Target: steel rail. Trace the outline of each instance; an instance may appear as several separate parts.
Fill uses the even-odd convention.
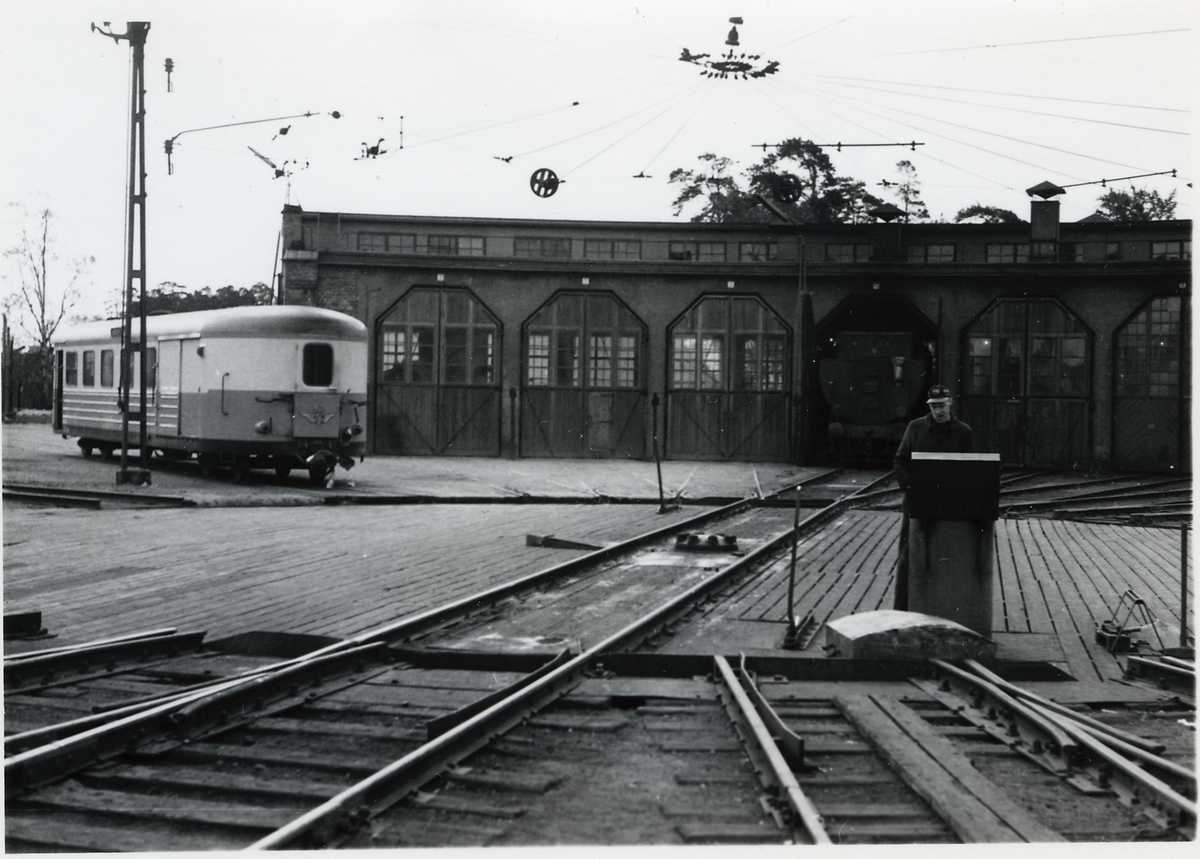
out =
[[[7,758],[83,732],[92,730],[147,711],[153,707],[175,702],[185,697],[193,696],[202,688],[207,689],[219,683],[230,682],[230,677],[223,680],[215,680],[203,687],[190,687],[172,694],[159,696],[102,712],[4,737],[4,753]]]
[[[231,684],[251,682],[264,675],[360,646],[389,641],[427,628],[479,609],[481,605],[544,582],[675,532],[700,525],[717,518],[732,515],[750,507],[759,499],[747,498],[721,508],[639,535],[627,540],[509,582],[334,643],[300,656],[250,670],[234,676],[196,685],[196,697],[182,690],[174,690],[110,712],[73,720],[26,733],[17,749],[30,752],[29,742],[63,741],[71,732],[99,732],[105,724],[120,722],[116,730],[124,730],[140,713],[151,723],[157,716],[159,706],[179,705],[181,699],[194,700],[206,690],[213,692],[225,689]],[[831,469],[779,490],[774,495],[800,488],[811,483],[825,480],[839,473],[841,469]]]
[[[21,689],[32,680],[40,677],[39,689],[76,682],[85,678],[78,676],[91,672],[95,675],[105,676],[116,671],[117,660],[147,659],[159,656],[174,657],[184,650],[199,648],[206,632],[136,638],[84,648],[68,650],[5,663],[2,668],[5,691],[31,691]]]
[[[14,755],[5,761],[6,795],[13,795],[65,776],[127,750],[151,735],[162,737],[182,732],[196,737],[201,729],[226,722],[232,703],[224,710],[218,709],[228,696],[244,711],[247,697],[253,697],[264,683],[282,683],[270,674],[294,667],[318,671],[320,662],[355,656],[342,651],[375,643],[359,637],[256,671],[190,695],[179,696],[102,726]],[[561,693],[553,684],[566,684],[585,669],[594,657],[637,636],[649,636],[652,627],[666,616],[691,610],[693,601],[767,555],[792,534],[791,528],[731,565],[622,630],[574,660],[513,696],[515,703],[543,696],[534,702],[534,711]],[[877,481],[809,516],[799,528],[811,527],[846,509],[855,495],[871,488]],[[639,543],[711,518],[717,510],[628,542]],[[474,727],[497,716],[503,719],[510,704],[500,703],[463,724]],[[460,738],[465,731],[455,728],[433,743],[433,749]],[[396,624],[374,632],[379,638],[395,634]],[[192,718],[178,720],[185,707]],[[441,763],[430,772],[435,775],[446,767]],[[753,499],[729,506],[735,510]],[[410,792],[407,788],[394,797],[397,799]],[[810,480],[827,478],[828,472]],[[253,706],[260,708],[261,694]],[[353,818],[342,818],[342,827]],[[486,734],[479,744],[488,742]]]
[[[1143,483],[1130,483],[1105,489],[1093,489],[1072,493],[1068,492],[1080,484],[1066,484],[1056,488],[1065,490],[1058,499],[1032,499],[1028,501],[1018,500],[1011,502],[1016,506],[1052,504],[1056,501],[1067,502],[1098,500],[1108,498],[1113,499],[1127,497],[1161,496],[1188,491],[1191,484],[1191,479],[1170,478],[1165,480]],[[1037,489],[1012,490],[1008,495],[1033,494],[1046,491]]]
[[[181,507],[196,507],[198,502],[183,497],[156,495],[148,495],[89,489],[85,490],[57,487],[30,485],[4,484],[4,495],[9,495],[12,491],[33,499],[40,496],[54,496],[79,499],[85,501],[94,500],[98,502],[105,500],[120,501],[141,504]]]
[[[5,488],[2,493],[3,500],[8,501],[32,503],[62,507],[73,507],[97,510],[101,508],[102,501],[97,498],[90,498],[71,495],[55,494],[48,492],[36,492],[16,490]]]
[[[251,850],[333,846],[354,833],[362,824],[400,800],[457,761],[474,752],[562,694],[600,656],[622,645],[648,637],[665,619],[690,611],[698,599],[771,553],[792,536],[791,528],[712,576],[656,608],[544,676],[484,710],[249,846]],[[815,526],[848,507],[855,494],[840,499],[804,520],[798,529]]]
[[[793,822],[799,825],[811,844],[833,844],[824,828],[821,816],[804,793],[753,702],[726,659],[719,655],[714,657],[715,674],[733,699],[736,708],[737,720],[748,728],[749,736],[742,736],[744,745],[753,744],[754,750],[746,749],[753,760],[759,753],[765,758],[770,770],[767,781],[782,793],[792,813]]]
[[[134,633],[72,645],[65,645],[53,648],[48,648],[18,653],[5,654],[3,660],[5,664],[27,659],[48,656],[68,651],[86,650],[97,647],[136,640],[174,635],[178,628],[172,627]]]
[[[210,725],[227,723],[231,717],[261,710],[268,699],[279,699],[298,695],[302,683],[320,683],[323,670],[334,673],[358,670],[359,661],[373,655],[384,658],[383,645],[372,645],[341,653],[331,654],[323,659],[290,666],[288,670],[257,678],[249,683],[240,678],[200,692],[182,696],[129,716],[13,755],[3,762],[5,797],[14,796],[126,752],[130,747],[155,739],[174,736],[186,739],[194,737]]]
[[[751,674],[746,667],[746,657],[741,653],[737,673],[747,695],[753,703],[759,715],[768,728],[786,762],[794,771],[804,768],[804,741],[787,726],[758,688]]]
[[[1053,479],[1055,482],[1036,487],[1032,487],[1027,491],[1036,491],[1093,486],[1105,484],[1140,485],[1139,482],[1158,482],[1184,478],[1164,478],[1160,475],[1148,473],[1123,475],[1113,475],[1079,480],[1061,479],[1062,472],[1042,471],[1035,474]]]
[[[1129,784],[1133,799],[1145,803],[1144,791],[1152,793],[1158,801],[1149,803],[1153,809],[1160,811],[1166,816],[1168,826],[1194,826],[1196,821],[1196,802],[1180,794],[1164,782],[1148,773],[1134,762],[1115,751],[1081,727],[1071,724],[1070,720],[1042,708],[1035,704],[1029,705],[1060,725],[1061,729],[1073,737],[1082,746],[1112,767],[1114,775],[1121,775]],[[1170,809],[1175,809],[1176,816],[1170,815]]]
[[[1157,658],[1163,663],[1181,668],[1193,673],[1195,672],[1196,664],[1194,660],[1186,660],[1171,656],[1164,655]]]
[[[957,711],[970,721],[982,726],[995,737],[1036,763],[1057,774],[1069,772],[1071,760],[1078,752],[1076,742],[1053,721],[1032,709],[1032,705],[1020,703],[1000,688],[979,676],[939,659],[932,659],[928,661],[939,670],[946,685],[940,688],[939,693],[948,692],[953,684],[966,685],[966,696],[975,699],[971,708],[961,707]],[[985,716],[977,716],[968,709],[983,711],[987,707]]]
[[[1147,752],[1143,749],[1096,730],[1085,724],[1076,724],[1079,728],[1112,747],[1117,752],[1142,762],[1144,766],[1155,768],[1169,777],[1179,779],[1186,784],[1191,793],[1195,794],[1197,778],[1196,773],[1179,764],[1152,753]]]
[[[617,555],[630,551],[652,541],[732,515],[754,506],[758,498],[747,498],[667,526],[661,527],[517,579],[484,590],[460,599],[408,617],[327,646],[301,658],[309,658],[345,647],[381,641],[389,641],[419,632],[480,608],[482,606]],[[830,470],[773,493],[778,495],[830,477],[840,470]]]
[[[1153,742],[1113,727],[1043,697],[1003,679],[973,659],[966,659],[963,664],[996,686],[1016,696],[1037,704],[1044,708],[1068,717],[1095,731],[1105,734],[1128,745],[1135,746],[1152,755],[1159,755],[1166,747],[1162,744]]]
[[[1127,677],[1140,679],[1152,682],[1159,688],[1168,690],[1194,697],[1196,676],[1195,669],[1165,662],[1130,655],[1126,660],[1125,673]]]

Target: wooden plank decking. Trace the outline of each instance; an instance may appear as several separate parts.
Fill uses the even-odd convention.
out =
[[[577,557],[586,551],[527,547],[525,535],[550,531],[563,538],[602,545],[694,515],[704,508],[690,508],[660,517],[652,505],[429,505],[386,507],[217,508],[94,512],[71,510],[8,510],[4,522],[4,612],[40,610],[44,626],[59,637],[39,642],[6,641],[9,653],[83,642],[144,629],[176,626],[182,631],[208,631],[208,640],[255,629],[347,637]]]
[[[1082,682],[1106,682],[1121,674],[1115,659],[1094,642],[1095,625],[1111,617],[1124,591],[1133,588],[1157,619],[1166,646],[1179,644],[1180,602],[1180,534],[1178,529],[1092,524],[1050,519],[999,520],[996,524],[996,586],[994,590],[993,620],[995,633],[1052,635],[1058,637],[1071,674]],[[901,516],[896,512],[853,511],[840,518],[832,527],[799,544],[793,614],[802,617],[811,612],[821,624],[848,614],[892,607],[894,569]],[[721,615],[724,619],[782,624],[787,615],[788,559],[784,558],[745,584]],[[1150,629],[1141,634],[1157,645]],[[1189,577],[1189,604],[1194,604]]]

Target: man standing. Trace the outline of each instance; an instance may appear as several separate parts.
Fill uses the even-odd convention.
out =
[[[951,415],[950,410],[952,399],[949,389],[943,385],[934,385],[929,389],[927,401],[931,414],[909,422],[894,458],[894,470],[900,486],[905,493],[897,562],[894,609],[908,611],[908,590],[909,578],[908,559],[909,505],[907,494],[910,483],[909,466],[913,452],[958,453],[973,453],[973,435],[969,426]]]

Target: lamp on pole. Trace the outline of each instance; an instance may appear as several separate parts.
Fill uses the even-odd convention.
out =
[[[121,368],[118,404],[122,414],[122,442],[120,468],[116,476],[116,484],[150,485],[146,419],[147,405],[146,277],[145,103],[144,50],[150,22],[128,22],[126,33],[114,34],[108,21],[102,27],[91,24],[92,31],[98,31],[117,42],[129,41],[132,53],[131,99],[130,116],[124,305],[121,330]],[[130,391],[132,380],[132,357],[136,350],[139,357],[139,403],[137,412],[141,468],[130,469],[128,465],[130,410]],[[140,333],[135,342],[133,335],[133,300],[135,279],[139,285]]]
[[[176,140],[184,134],[246,125],[280,121],[298,118],[306,118],[319,115],[310,111],[302,114],[271,118],[236,122],[185,130],[178,133],[164,142],[164,150],[167,156],[168,164],[168,175],[173,175],[173,168],[172,157]],[[335,110],[328,114],[335,119],[341,118],[340,112]]]

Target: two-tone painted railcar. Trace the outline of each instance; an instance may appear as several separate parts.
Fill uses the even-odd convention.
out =
[[[154,316],[147,318],[146,445],[168,459],[185,460],[195,456],[205,476],[218,467],[231,469],[235,479],[244,479],[251,468],[273,468],[282,479],[294,468],[306,468],[314,484],[327,482],[337,464],[349,469],[365,450],[367,355],[367,328],[357,319],[334,311],[298,306],[253,306]],[[121,363],[120,321],[84,323],[61,333],[55,340],[53,428],[65,438],[76,436],[84,457],[97,450],[107,457],[122,444]],[[140,445],[140,349],[129,354],[130,447]]]

